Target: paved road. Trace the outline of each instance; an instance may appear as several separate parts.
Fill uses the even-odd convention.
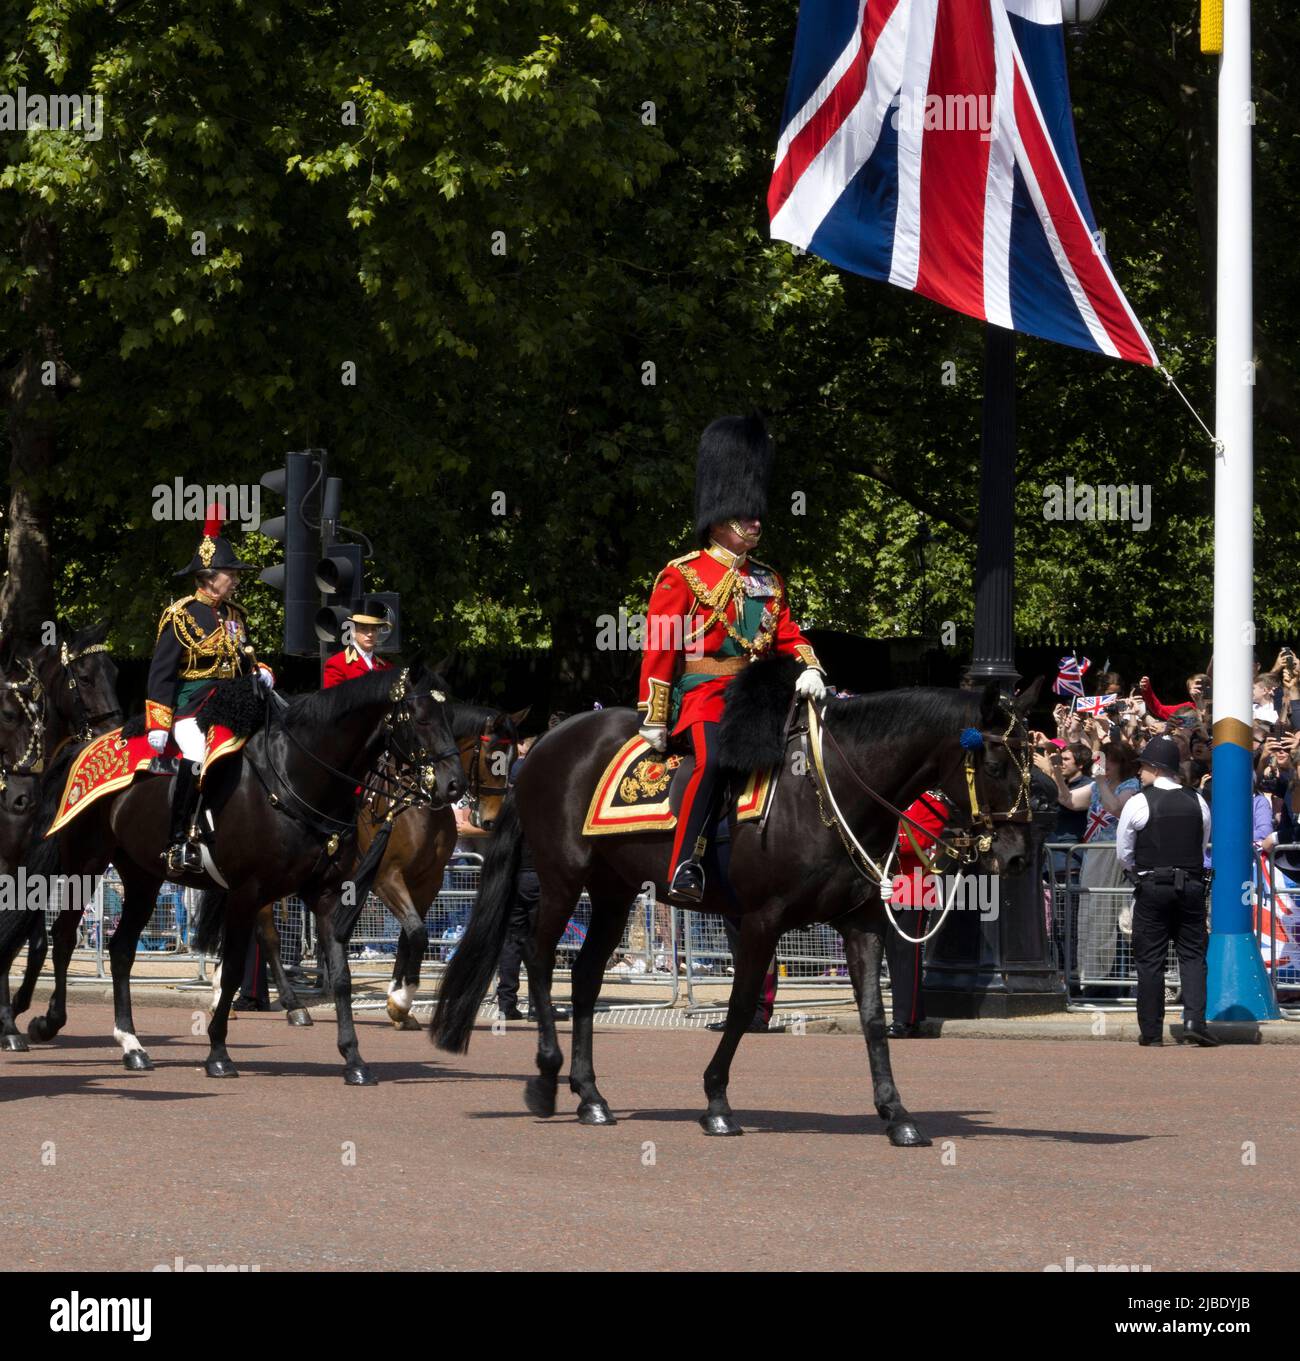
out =
[[[1300,1119],[1292,1051],[1276,1046],[1141,1050],[1136,1045],[1007,1041],[912,1041],[894,1046],[899,1087],[936,1146],[921,1150],[891,1149],[869,1104],[866,1055],[858,1036],[748,1036],[731,1089],[746,1137],[711,1141],[699,1132],[700,1075],[713,1041],[702,1032],[632,1031],[597,1035],[598,1072],[620,1125],[605,1130],[578,1127],[566,1089],[556,1119],[538,1122],[522,1108],[521,1080],[532,1071],[532,1035],[516,1025],[503,1037],[481,1031],[464,1059],[437,1054],[424,1034],[395,1032],[377,1017],[362,1020],[361,1047],[383,1081],[373,1090],[344,1087],[329,1024],[291,1031],[279,1016],[241,1017],[232,1028],[239,1081],[209,1081],[198,1065],[205,1048],[174,1008],[140,1008],[136,1019],[159,1068],[147,1075],[122,1071],[106,1007],[80,1007],[58,1045],[0,1058],[0,1190],[10,1267],[142,1269],[169,1262],[296,1268],[678,1268],[682,1267],[1040,1269],[1049,1264],[1149,1264],[1155,1269],[1275,1269],[1288,1261],[1269,1225],[1281,1232]]]

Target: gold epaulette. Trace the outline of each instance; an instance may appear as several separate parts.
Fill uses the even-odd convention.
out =
[[[161,637],[161,633],[166,626],[185,605],[197,599],[196,595],[191,594],[174,601],[163,610],[159,621],[156,638],[156,643]]]
[[[681,568],[682,564],[687,564],[700,556],[703,550],[696,550],[669,561],[656,577],[652,584],[651,595],[658,588],[666,572],[672,568]]]

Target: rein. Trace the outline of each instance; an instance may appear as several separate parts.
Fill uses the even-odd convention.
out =
[[[68,676],[68,688],[72,691],[79,718],[79,725],[72,730],[79,741],[89,742],[95,736],[94,727],[102,723],[116,723],[122,719],[124,713],[118,704],[111,709],[97,714],[90,714],[81,693],[79,682],[75,672],[71,669],[73,663],[93,654],[108,653],[109,649],[106,643],[91,644],[75,652],[70,651],[66,642],[60,642],[59,660],[61,669]]]
[[[962,731],[966,791],[970,806],[970,830],[951,837],[941,837],[924,828],[861,778],[810,700],[806,733],[812,744],[814,788],[823,825],[835,827],[855,869],[879,891],[890,924],[903,940],[920,945],[936,934],[945,922],[966,872],[965,868],[991,849],[993,828],[997,821],[1029,822],[1030,763],[1017,755],[1010,739],[1018,719],[1013,707],[1008,709],[1008,726],[1002,734],[986,734],[1004,746],[1016,764],[1020,779],[1016,799],[1007,812],[990,811],[981,804],[976,785],[975,750],[983,747],[985,734],[974,728]],[[892,896],[892,878],[889,873],[896,849],[892,846],[883,866],[878,865],[854,834],[837,803],[826,772],[823,753],[823,739],[836,752],[856,785],[902,824],[915,854],[929,874],[940,874],[933,860],[924,855],[913,833],[920,831],[960,864],[946,903],[936,925],[922,937],[908,936],[896,922],[890,903]],[[823,791],[832,808],[828,818],[822,797]]]

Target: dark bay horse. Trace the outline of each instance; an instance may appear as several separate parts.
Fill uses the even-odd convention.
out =
[[[429,768],[440,798],[455,798],[463,779],[443,704],[411,682],[407,672],[384,671],[291,701],[282,716],[268,714],[240,753],[214,765],[204,780],[204,807],[213,814],[212,856],[230,887],[221,893],[204,893],[195,930],[196,945],[214,945],[223,931],[228,957],[243,960],[256,911],[264,903],[296,892],[309,899],[331,887],[343,902],[365,887],[343,882],[337,850],[356,820],[356,787],[386,749],[395,748]],[[162,863],[169,823],[170,777],[145,776],[118,792],[106,795],[54,834],[39,840],[27,857],[29,877],[100,875],[111,860],[123,883],[121,919],[109,945],[115,1006],[115,1032],[127,1070],[147,1070],[153,1065],[136,1036],[131,1007],[130,975],[138,939],[152,912],[164,875]],[[210,1050],[204,1067],[211,1078],[238,1075],[226,1049],[229,1011],[240,971],[229,969],[209,1029]],[[350,1083],[367,1079],[349,1019],[340,1018],[340,1048]],[[66,974],[59,976],[39,1033],[42,1039],[55,1035],[66,1021]],[[48,826],[57,807],[67,762],[59,761],[45,780],[38,830]],[[346,933],[325,941],[332,968],[346,976]],[[0,920],[0,963],[6,963],[14,924]],[[204,875],[179,881],[210,888]],[[230,682],[260,693],[255,680]]]
[[[798,743],[791,742],[765,825],[735,822],[735,797],[731,797],[730,881],[734,905],[712,873],[702,911],[741,911],[740,943],[725,1032],[703,1077],[708,1106],[700,1122],[708,1134],[740,1134],[727,1097],[731,1061],[756,1007],[762,980],[782,932],[827,922],[841,934],[868,1048],[875,1106],[896,1146],[928,1144],[895,1089],[890,1063],[879,980],[886,920],[877,886],[858,867],[848,848],[852,836],[876,863],[885,858],[897,835],[897,814],[926,789],[942,788],[958,812],[944,839],[957,840],[963,820],[985,834],[971,842],[967,858],[984,872],[1021,872],[1029,854],[1027,735],[1021,718],[1037,697],[1037,683],[1008,710],[992,685],[981,693],[932,689],[895,691],[827,702],[822,713],[824,786]],[[550,999],[556,946],[584,886],[591,901],[591,922],[572,971],[573,1057],[569,1080],[582,1124],[607,1125],[614,1119],[596,1084],[592,1056],[592,1020],[606,962],[621,938],[636,893],[650,883],[664,901],[668,836],[664,833],[584,837],[581,830],[593,789],[613,755],[637,730],[638,716],[630,710],[609,710],[572,717],[534,745],[489,843],[477,907],[445,975],[430,1031],[436,1044],[463,1053],[502,948],[522,842],[527,839],[540,881],[541,898],[527,965],[539,1020],[538,1075],[527,1082],[526,1104],[537,1116],[552,1116],[562,1061]],[[827,786],[844,821],[827,806]]]
[[[389,1019],[399,1030],[422,1028],[409,1014],[420,984],[421,966],[428,944],[425,916],[442,885],[444,872],[459,837],[451,806],[434,801],[408,770],[399,769],[371,780],[357,817],[357,859],[365,854],[384,820],[393,813],[391,834],[374,880],[374,891],[401,926],[386,1003]],[[473,824],[490,830],[506,791],[508,774],[518,750],[518,727],[528,710],[515,713],[449,700],[446,706],[465,777]],[[256,929],[290,1025],[309,1025],[312,1021],[284,968],[272,903],[259,910]],[[318,935],[328,927],[321,920],[334,912],[331,898],[323,894],[313,906]],[[214,980],[214,1007],[221,971]]]
[[[0,791],[0,875],[13,875],[24,862],[38,803],[38,783],[45,766],[67,742],[83,742],[111,730],[122,718],[116,692],[117,669],[105,644],[108,622],[73,631],[58,623],[54,642],[30,645],[8,637],[0,648],[0,745],[3,749],[4,790]],[[0,970],[0,1049],[15,1052],[27,1051],[27,1041],[19,1034],[15,1018],[28,1008],[49,947],[44,912],[31,914],[24,978],[11,1004],[8,969]]]

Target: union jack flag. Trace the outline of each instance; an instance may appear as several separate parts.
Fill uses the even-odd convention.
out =
[[[1082,837],[1084,843],[1089,842],[1110,826],[1117,823],[1118,819],[1103,807],[1098,805],[1089,809],[1087,821]]]
[[[1080,659],[1073,655],[1069,655],[1060,659],[1058,666],[1058,676],[1052,688],[1057,694],[1080,697],[1084,696],[1083,679],[1091,664],[1090,659],[1086,658]]]
[[[768,203],[772,234],[842,268],[904,288],[993,325],[1153,366],[1158,356],[1111,271],[1083,182],[1067,83],[1061,0],[802,0],[791,72]]]
[[[1090,697],[1076,697],[1074,701],[1075,712],[1095,716],[1100,715],[1104,710],[1113,706],[1117,698],[1116,694],[1106,694]]]

